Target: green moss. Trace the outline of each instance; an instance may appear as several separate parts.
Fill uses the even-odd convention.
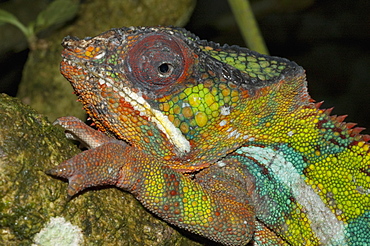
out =
[[[53,229],[63,231],[64,226],[69,223],[79,228],[82,232],[85,245],[197,245],[196,243],[181,235],[166,223],[156,218],[145,210],[139,202],[126,192],[116,189],[93,189],[83,192],[70,200],[66,196],[67,182],[46,175],[45,171],[80,152],[76,146],[66,139],[62,129],[49,123],[44,116],[40,115],[29,107],[22,104],[18,100],[0,93],[0,220],[0,245],[30,245],[36,241],[53,240],[50,235],[59,235],[52,233],[50,223],[51,218],[59,217],[64,219],[65,223],[58,223],[59,227]]]

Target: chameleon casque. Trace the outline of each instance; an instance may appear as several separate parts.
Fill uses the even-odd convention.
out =
[[[355,128],[355,124],[343,122],[345,116],[330,115],[331,109],[320,109],[321,103],[315,103],[308,95],[304,69],[287,59],[263,55],[237,46],[220,45],[202,40],[184,29],[165,27],[130,27],[110,30],[95,37],[82,39],[67,36],[63,42],[61,72],[71,83],[79,99],[99,131],[93,129],[74,117],[62,117],[56,121],[65,128],[69,138],[78,139],[90,148],[47,172],[52,175],[69,179],[68,195],[72,196],[87,187],[102,185],[115,185],[133,194],[144,206],[167,222],[226,245],[244,245],[251,241],[256,245],[370,245],[370,136],[360,134],[361,128]]]

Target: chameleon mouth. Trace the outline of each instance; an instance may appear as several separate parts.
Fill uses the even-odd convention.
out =
[[[110,77],[106,75],[106,71],[104,69],[96,70],[96,65],[94,62],[84,61],[74,57],[70,59],[67,54],[64,54],[61,64],[61,69],[62,73],[71,83],[77,93],[82,97],[91,97],[89,98],[84,98],[84,101],[89,101],[94,107],[98,106],[93,101],[90,94],[85,92],[100,90],[103,86],[109,88],[118,99],[123,99],[125,102],[130,104],[133,109],[140,112],[140,116],[155,124],[159,130],[163,132],[176,149],[177,155],[181,156],[189,152],[191,148],[189,142],[178,128],[159,110],[153,108],[141,95],[141,93],[137,93],[123,83],[124,81],[117,83]],[[106,117],[109,115],[115,114],[109,104],[109,98],[104,98],[101,96],[99,105],[100,104],[104,103],[104,107],[109,111],[109,114],[99,116]],[[71,71],[72,68],[76,76],[82,75],[79,77],[73,77],[70,72],[65,73],[62,71]],[[113,117],[117,119],[105,119],[109,121],[117,121],[119,117]]]

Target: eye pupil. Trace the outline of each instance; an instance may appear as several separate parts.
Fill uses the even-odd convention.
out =
[[[163,74],[165,74],[169,73],[171,69],[169,64],[168,63],[165,63],[161,64],[158,68],[159,72]]]

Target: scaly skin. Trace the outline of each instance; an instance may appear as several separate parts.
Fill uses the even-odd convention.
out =
[[[330,116],[330,110],[319,109],[321,104],[314,104],[307,91],[304,70],[293,62],[280,58],[261,55],[244,48],[202,41],[184,29],[159,27],[113,29],[90,39],[66,38],[63,42],[64,49],[61,73],[70,81],[84,107],[98,128],[107,134],[98,133],[75,118],[63,117],[57,122],[66,128],[69,137],[82,140],[90,149],[63,163],[48,173],[69,179],[69,195],[73,195],[86,187],[107,184],[115,185],[132,193],[146,207],[168,222],[227,245],[244,245],[252,240],[256,245],[364,245],[370,242],[370,136],[359,134],[362,129],[343,122],[345,117]]]

